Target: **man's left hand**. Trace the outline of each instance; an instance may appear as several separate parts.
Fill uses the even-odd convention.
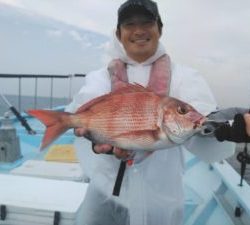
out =
[[[244,114],[244,117],[246,125],[246,131],[249,137],[250,135],[250,113],[246,113],[248,114]]]
[[[239,143],[250,143],[250,135],[249,137],[250,131],[250,120],[248,121],[245,119],[249,119],[249,113],[248,115],[236,114],[234,118],[234,121],[231,127],[229,124],[227,124],[223,125],[217,129],[216,129],[214,134],[218,141],[225,141],[225,140],[234,142]]]

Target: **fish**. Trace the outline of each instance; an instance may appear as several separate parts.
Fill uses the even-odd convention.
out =
[[[196,110],[189,104],[175,98],[166,96],[160,96],[156,94],[150,89],[135,83],[136,84],[127,84],[123,87],[117,90],[93,99],[83,105],[74,113],[37,109],[32,109],[27,111],[28,114],[38,119],[47,127],[41,145],[41,150],[47,147],[61,135],[69,129],[74,128],[84,128],[86,132],[85,138],[97,144],[108,144],[122,149],[135,150],[152,151],[171,147],[181,144],[196,133],[199,132],[202,125],[206,118]]]

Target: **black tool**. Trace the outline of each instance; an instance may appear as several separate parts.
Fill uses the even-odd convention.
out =
[[[15,115],[17,119],[21,122],[22,126],[24,126],[28,133],[32,135],[36,134],[37,133],[33,130],[31,128],[25,119],[18,111],[7,99],[3,94],[0,94],[1,97],[6,104],[14,115]]]
[[[243,151],[238,153],[237,155],[237,159],[241,164],[241,168],[240,172],[241,178],[239,186],[243,186],[243,181],[245,174],[247,164],[250,164],[250,155],[248,153],[247,143],[246,143]]]
[[[244,149],[243,151],[238,153],[237,158],[237,159],[241,164],[241,168],[240,175],[241,173],[241,178],[239,186],[243,186],[243,181],[245,174],[247,164],[250,164],[250,156],[248,152],[248,145],[249,144],[245,143]],[[248,112],[249,114],[250,112],[250,108]]]

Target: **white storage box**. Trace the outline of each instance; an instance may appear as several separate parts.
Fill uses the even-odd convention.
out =
[[[47,179],[4,174],[0,174],[0,224],[9,225],[81,225],[81,207],[84,199],[88,184],[78,182],[55,180]]]
[[[13,174],[22,175],[40,177],[55,179],[67,180],[78,181],[83,181],[83,173],[79,163],[70,163],[56,162],[37,160],[28,160],[21,165],[21,166],[14,169],[9,172]]]

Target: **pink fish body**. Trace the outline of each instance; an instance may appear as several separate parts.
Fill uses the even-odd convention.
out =
[[[48,110],[29,110],[27,113],[39,119],[47,128],[43,139],[41,149],[45,148],[64,132],[71,128],[78,128],[82,127],[86,129],[86,137],[95,143],[109,144],[116,147],[132,150],[146,150],[150,151],[154,150],[167,148],[182,143],[198,131],[205,119],[202,115],[195,110],[192,106],[174,98],[168,97],[160,97],[153,92],[139,85],[128,84],[128,85],[114,92],[98,97],[83,105],[78,109],[76,113],[59,112]]]

